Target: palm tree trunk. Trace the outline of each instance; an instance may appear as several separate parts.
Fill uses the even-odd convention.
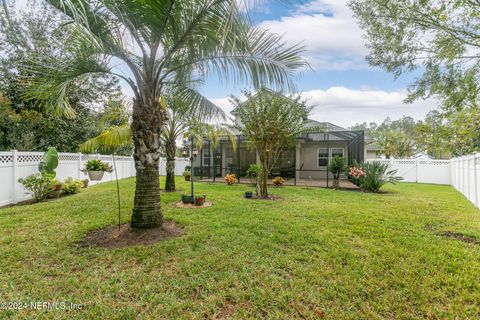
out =
[[[153,228],[161,225],[163,219],[160,200],[159,171],[160,147],[160,136],[165,118],[165,114],[162,108],[157,104],[153,103],[149,105],[139,105],[136,101],[133,108],[132,131],[134,146],[134,156],[136,171],[136,182],[134,204],[132,215],[131,224],[131,228]]]
[[[175,141],[168,141],[166,147],[165,145],[166,157],[166,171],[165,190],[168,191],[175,191],[175,158],[176,148]]]

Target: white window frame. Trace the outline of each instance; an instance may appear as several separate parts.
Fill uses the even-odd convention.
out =
[[[330,153],[328,148],[317,148],[316,159],[316,164],[317,168],[326,169],[330,160]],[[326,160],[327,158],[327,166],[319,166],[319,161],[318,161],[320,157],[320,150],[327,150],[327,155]],[[322,157],[323,159],[326,157]]]
[[[316,164],[317,168],[324,169],[326,169],[333,158],[332,155],[332,150],[342,150],[342,157],[346,156],[345,155],[345,148],[341,147],[335,147],[331,148],[321,147],[322,148],[317,148],[316,159]],[[326,158],[327,158],[327,166],[319,166],[318,161],[320,157],[319,156],[320,150],[327,150],[328,155]],[[325,157],[321,157],[324,158],[325,158]]]
[[[212,165],[212,161],[210,151],[209,149],[203,149],[202,152],[202,165],[203,167],[210,166]],[[209,164],[207,166],[205,163],[205,151],[209,152],[208,153]]]

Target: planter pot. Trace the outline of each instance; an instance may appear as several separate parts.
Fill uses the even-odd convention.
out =
[[[252,197],[253,199],[253,192],[245,192],[245,198],[251,199]]]
[[[94,181],[98,181],[102,180],[104,173],[104,171],[88,171],[88,175],[90,180]]]
[[[82,179],[83,184],[83,188],[87,188],[89,184],[89,180],[88,179],[84,179],[83,181]]]
[[[61,194],[62,190],[60,189],[56,190],[54,190],[50,191],[48,197],[51,198],[59,198]]]
[[[205,201],[205,197],[196,197],[195,200],[195,204],[196,206],[200,206],[204,205]]]
[[[182,195],[182,202],[185,204],[190,203],[194,203],[193,197],[188,195]]]
[[[184,176],[185,181],[188,182],[190,181],[190,176]]]

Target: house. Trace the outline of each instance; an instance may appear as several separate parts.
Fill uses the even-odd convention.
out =
[[[327,167],[332,158],[339,156],[345,157],[349,164],[366,161],[364,159],[376,158],[376,148],[372,145],[373,139],[366,137],[363,131],[351,131],[328,122],[320,122],[310,119],[305,119],[307,127],[319,128],[318,132],[310,132],[298,136],[295,147],[283,150],[270,175],[298,180],[305,179],[331,179],[333,175],[327,173]],[[194,160],[194,175],[203,178],[222,177],[229,173],[233,173],[240,177],[245,176],[249,166],[259,162],[255,151],[248,148],[245,137],[241,135],[239,129],[233,129],[237,142],[237,147],[235,151],[227,138],[222,138],[216,150],[210,150],[208,140],[203,146]],[[231,113],[235,118],[236,126],[242,126],[236,117],[236,113],[234,109]]]

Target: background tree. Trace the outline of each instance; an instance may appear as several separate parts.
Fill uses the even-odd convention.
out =
[[[415,148],[414,143],[407,134],[396,130],[391,131],[381,131],[376,135],[375,144],[379,149],[378,154],[382,155],[389,159],[392,157],[397,158],[408,158],[412,156],[415,152]]]
[[[58,29],[61,23],[61,19],[57,13],[45,5],[32,3],[23,12],[9,11],[8,17],[4,7],[0,6],[0,90],[9,102],[0,109],[0,150],[43,151],[52,146],[63,152],[78,152],[78,145],[87,139],[98,134],[99,129],[96,125],[97,112],[104,101],[118,89],[116,81],[107,77],[97,77],[90,82],[81,82],[73,83],[67,88],[65,93],[73,110],[77,116],[68,118],[57,113],[53,113],[39,107],[38,101],[24,98],[28,88],[23,80],[31,75],[32,61],[56,59],[60,61],[68,60],[72,53],[69,41],[71,37],[71,32],[68,28]]]
[[[377,66],[382,68],[398,77],[402,74],[417,69],[423,71],[423,75],[411,86],[408,101],[434,95],[443,100],[443,107],[448,110],[455,109],[478,108],[478,85],[480,66],[480,50],[478,16],[480,5],[477,1],[453,0],[433,0],[415,1],[393,0],[389,1],[379,0],[351,0],[350,5],[361,26],[366,32],[370,53],[367,58],[368,62],[373,66]]]
[[[304,122],[309,113],[309,109],[300,100],[298,96],[292,96],[286,97],[278,93],[265,89],[261,89],[254,95],[250,92],[246,90],[245,94],[247,101],[243,102],[237,97],[232,97],[232,104],[236,107],[237,117],[243,125],[238,127],[242,135],[246,137],[249,148],[257,152],[262,167],[259,180],[259,197],[268,197],[268,177],[282,150],[294,146],[298,135],[306,130]]]
[[[158,168],[161,144],[160,138],[167,119],[167,107],[163,96],[167,90],[174,90],[195,103],[195,108],[211,103],[190,86],[192,71],[201,78],[211,74],[219,75],[223,80],[250,80],[254,86],[269,85],[283,87],[289,84],[294,70],[304,67],[306,62],[299,56],[303,48],[296,46],[286,46],[280,37],[258,27],[252,27],[249,19],[243,15],[235,0],[128,0],[124,1],[110,0],[100,0],[93,2],[81,0],[45,0],[66,15],[69,28],[74,28],[76,55],[69,61],[59,63],[55,61],[38,61],[34,69],[36,73],[30,80],[30,91],[28,96],[43,100],[43,105],[61,109],[68,113],[72,111],[65,97],[64,88],[75,81],[97,73],[114,75],[126,81],[133,92],[133,113],[131,127],[134,146],[134,156],[137,180],[131,224],[132,228],[149,228],[161,225],[162,217],[160,201]],[[118,68],[112,68],[112,61],[123,66],[129,72],[118,72]]]
[[[452,140],[453,136],[453,129],[447,124],[443,115],[438,111],[431,111],[426,117],[425,121],[420,121],[416,126],[414,132],[414,138],[419,148],[424,151],[430,156],[436,159],[447,159],[451,158],[454,148],[454,144]]]

